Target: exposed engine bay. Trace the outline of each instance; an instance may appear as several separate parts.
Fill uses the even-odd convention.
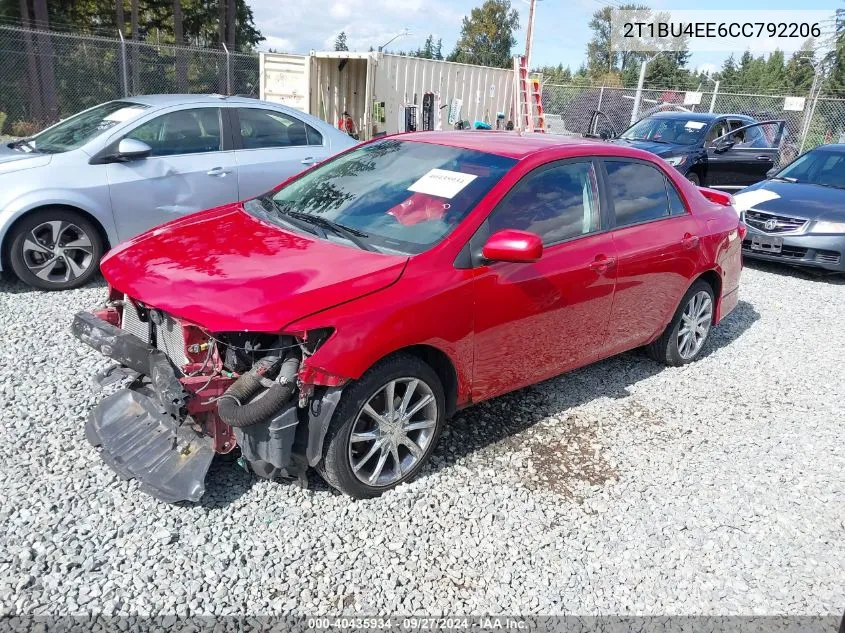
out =
[[[108,305],[92,313],[78,312],[72,328],[74,336],[117,362],[96,376],[94,381],[102,387],[121,380],[128,385],[105,398],[90,414],[86,427],[86,438],[101,450],[102,459],[124,478],[137,478],[144,490],[165,501],[198,500],[205,491],[204,478],[214,455],[230,453],[239,447],[243,461],[255,473],[266,478],[297,478],[305,482],[305,471],[321,459],[322,441],[343,387],[343,381],[305,381],[305,361],[332,334],[330,329],[290,334],[234,332],[213,333],[110,289]]]

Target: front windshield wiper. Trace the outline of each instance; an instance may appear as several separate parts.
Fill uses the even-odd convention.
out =
[[[654,142],[664,144],[671,144],[667,141],[656,139],[643,138],[631,137],[623,137],[627,140],[634,141],[639,141]]]
[[[38,151],[32,143],[33,138],[23,138],[12,142],[8,144],[9,147],[15,149],[13,148],[27,147],[32,152]]]
[[[361,231],[330,220],[321,216],[317,216],[301,212],[284,209],[282,212],[286,215],[322,228],[327,229],[345,238],[360,248],[372,252],[377,252],[374,247],[361,239],[369,237],[368,234]]]
[[[781,181],[785,182],[794,183],[798,182],[797,178],[782,176],[775,176],[770,179],[776,181]]]

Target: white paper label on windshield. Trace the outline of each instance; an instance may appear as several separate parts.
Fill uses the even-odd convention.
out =
[[[685,125],[686,128],[697,130],[702,129],[706,124],[705,122],[693,121],[688,121]]]
[[[119,109],[104,117],[104,121],[121,122],[128,120],[133,117],[138,115],[144,111],[144,108],[134,107],[125,107]]]
[[[734,194],[734,207],[737,211],[742,212],[769,200],[780,198],[780,195],[772,191],[762,189],[758,189],[747,192]]]
[[[447,170],[437,169],[432,169],[411,185],[408,190],[415,192],[451,199],[456,195],[478,176],[476,175]]]

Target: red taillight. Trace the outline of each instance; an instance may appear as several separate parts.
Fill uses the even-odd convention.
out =
[[[728,193],[704,187],[698,187],[701,194],[710,201],[723,206],[733,206],[733,197]]]
[[[744,239],[748,232],[746,224],[744,222],[740,221],[738,227],[738,233],[740,241],[744,240]]]

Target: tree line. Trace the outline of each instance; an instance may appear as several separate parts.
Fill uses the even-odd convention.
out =
[[[128,89],[131,94],[143,93],[144,80],[163,73],[160,53],[154,61],[139,44],[171,45],[173,89],[187,92],[202,78],[207,84],[209,72],[217,74],[214,90],[226,84],[226,67],[217,63],[212,71],[198,66],[185,51],[175,47],[196,46],[221,49],[225,46],[231,51],[252,51],[263,38],[255,26],[252,12],[245,0],[48,0],[0,0],[0,23],[19,24],[25,30],[18,34],[5,34],[10,44],[21,44],[25,63],[18,73],[4,72],[0,80],[3,89],[16,82],[25,84],[28,98],[27,118],[33,123],[48,122],[67,115],[69,107],[88,105],[61,94],[63,87],[57,76],[63,76],[68,60],[77,66],[76,73],[90,81],[89,92],[107,94],[114,86],[97,86],[97,76],[105,74],[102,59],[94,59],[89,55],[72,55],[66,40],[62,41],[62,51],[55,51],[58,41],[45,32],[55,31],[116,37],[119,33],[127,42]],[[115,69],[121,61],[116,53],[107,52]],[[148,83],[162,85],[161,77]]]

